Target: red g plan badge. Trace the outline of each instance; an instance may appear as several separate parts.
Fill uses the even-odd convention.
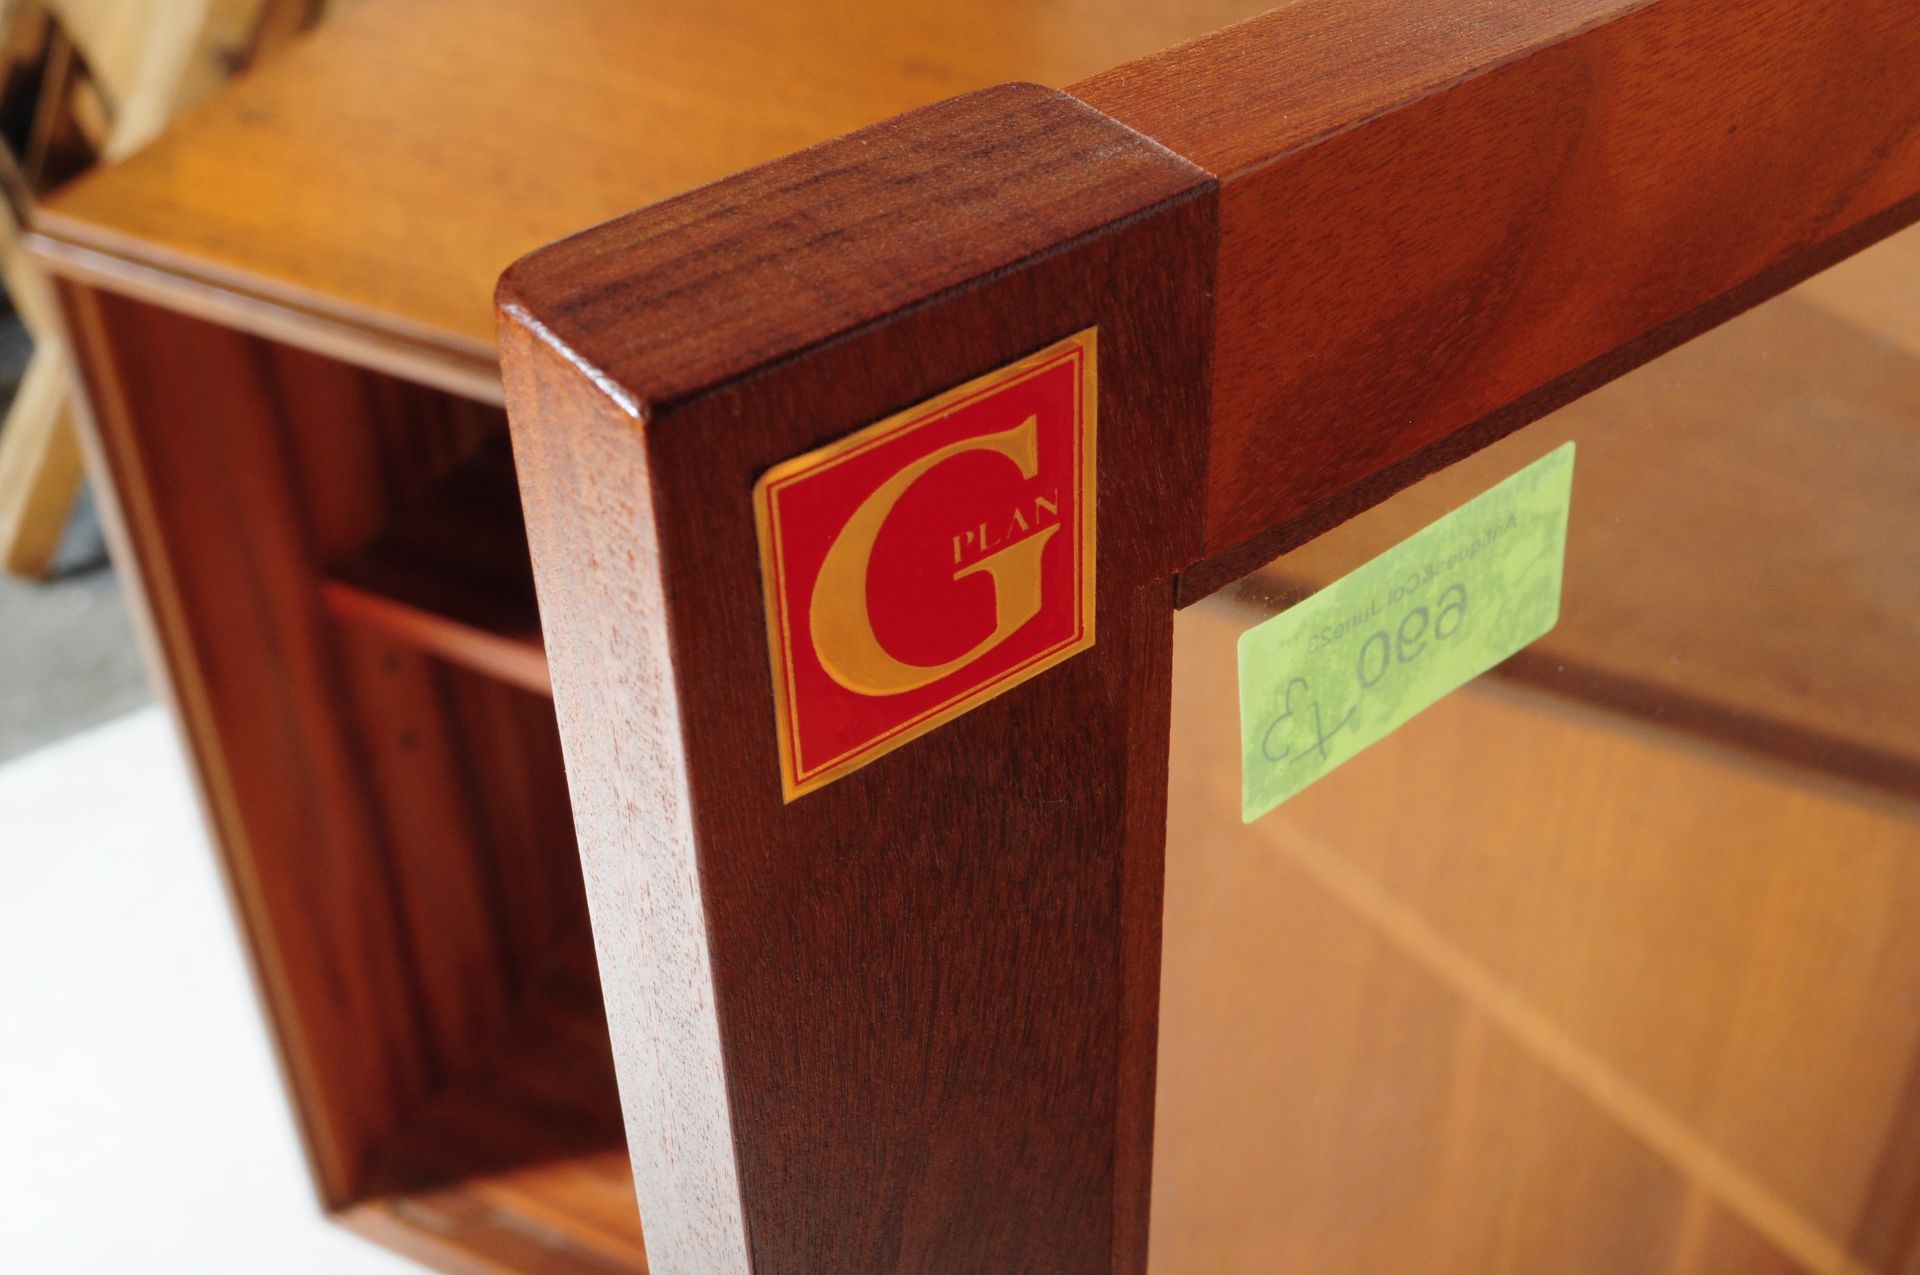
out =
[[[850,772],[1094,644],[1096,329],[1090,329],[766,472],[755,486],[754,503],[760,543],[784,795],[788,801]]]

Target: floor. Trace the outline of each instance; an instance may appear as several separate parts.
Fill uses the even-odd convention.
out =
[[[158,708],[147,707],[0,766],[0,1111],[0,1200],[0,1270],[55,1275],[139,1270],[145,1275],[402,1275],[419,1269],[330,1224],[318,1212],[172,726]],[[84,668],[119,668],[90,623],[112,605],[109,587],[91,582],[49,630],[82,634]],[[102,712],[110,699],[76,692],[63,702]]]
[[[0,573],[0,764],[83,729],[122,715],[152,700],[117,578],[108,567],[93,512],[84,499],[66,535],[52,580],[31,583]]]

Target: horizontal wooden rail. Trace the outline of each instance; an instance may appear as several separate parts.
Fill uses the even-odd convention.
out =
[[[1309,0],[1075,86],[1075,94],[1208,170],[1222,188],[1202,559],[1182,577],[1182,601],[1202,597],[1325,524],[1656,355],[1920,216],[1920,25],[1902,0],[1823,5],[1686,0],[1441,5]],[[1391,469],[1438,443],[1426,460]]]
[[[1920,215],[1920,33],[1907,0],[1804,4],[1307,0],[1061,92],[1015,84],[935,105],[619,219],[537,252],[508,271],[500,291],[507,397],[651,1260],[658,1271],[1138,1271],[1145,1267],[1173,611],[1304,538]],[[1097,332],[1098,467],[1085,528],[1094,600],[1083,651],[812,790],[786,783],[788,690],[770,549],[755,523],[755,484],[797,457],[1065,341],[1091,361]]]

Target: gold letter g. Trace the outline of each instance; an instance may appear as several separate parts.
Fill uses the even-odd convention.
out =
[[[1022,424],[1000,433],[959,441],[936,450],[907,465],[881,485],[855,511],[828,550],[816,582],[810,608],[810,628],[817,656],[829,675],[846,688],[865,695],[895,695],[923,687],[969,664],[1001,643],[1039,613],[1042,601],[1040,560],[1044,545],[1059,529],[1058,523],[989,555],[953,574],[955,580],[984,570],[994,583],[995,626],[992,633],[963,654],[941,664],[921,665],[898,660],[882,646],[873,628],[866,590],[872,552],[883,525],[906,490],[925,473],[954,456],[971,451],[996,452],[1012,461],[1025,479],[1037,473],[1036,418],[1029,416]]]

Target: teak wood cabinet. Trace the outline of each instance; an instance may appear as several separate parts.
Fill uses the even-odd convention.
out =
[[[90,449],[204,795],[324,1203],[354,1227],[451,1270],[731,1272],[1880,1272],[1920,1270],[1920,597],[1920,240],[1893,234],[1920,215],[1920,30],[1909,0],[1361,3],[895,6],[369,1],[136,156],[65,191],[37,223],[85,376]],[[1238,822],[1234,636],[1569,437],[1580,442],[1562,623],[1547,637],[1255,824]]]

